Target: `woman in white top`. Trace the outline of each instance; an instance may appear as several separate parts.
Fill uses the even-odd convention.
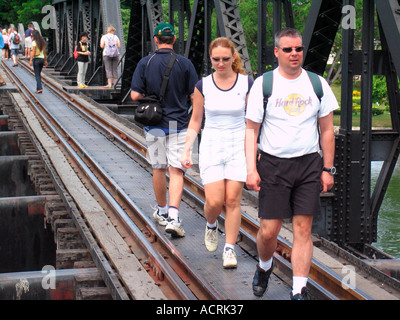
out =
[[[226,241],[223,253],[223,268],[234,268],[238,265],[234,249],[241,222],[241,209],[240,204],[243,186],[247,176],[244,147],[245,125],[245,112],[247,96],[253,82],[245,73],[241,59],[235,49],[233,42],[223,37],[216,39],[210,44],[209,53],[215,72],[199,81],[195,89],[193,97],[193,113],[189,124],[185,146],[181,161],[182,165],[187,168],[191,167],[193,163],[190,150],[201,128],[203,114],[205,114],[205,124],[202,133],[199,156],[200,175],[204,185],[206,199],[204,210],[207,222],[205,237],[206,248],[211,252],[217,250],[218,237],[217,218],[225,206],[226,215],[225,226]]]
[[[115,85],[117,81],[118,77],[118,69],[119,55],[120,41],[118,37],[114,33],[116,29],[112,26],[109,26],[107,30],[107,34],[102,36],[100,43],[100,47],[105,50],[103,50],[103,60],[105,67],[108,84],[104,87],[111,88],[113,84]]]

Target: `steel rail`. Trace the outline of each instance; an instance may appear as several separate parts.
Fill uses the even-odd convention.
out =
[[[129,299],[124,289],[119,281],[116,277],[114,272],[111,266],[106,259],[102,251],[98,246],[91,233],[88,234],[87,230],[89,230],[82,216],[73,209],[71,209],[72,218],[78,227],[78,229],[86,244],[91,244],[90,250],[89,250],[97,267],[101,273],[104,281],[109,288],[110,288],[113,299],[120,300],[124,300]],[[23,100],[28,104],[33,105],[33,101],[30,96],[26,95],[18,85],[15,75],[5,65],[4,70],[9,78],[17,87],[19,91],[25,99]],[[22,118],[22,121],[27,128],[32,139],[38,143],[26,120]],[[61,192],[64,192],[64,188],[59,185],[59,181],[55,181],[56,188]],[[43,159],[48,167],[49,164],[47,159]],[[47,169],[53,172],[54,168],[49,168]],[[40,145],[38,148],[43,152],[43,150]],[[62,196],[65,201],[64,195],[62,195]]]
[[[179,252],[166,238],[166,237],[151,227],[152,223],[148,219],[126,194],[107,175],[94,160],[88,156],[81,145],[66,133],[61,134],[62,127],[46,110],[35,97],[23,84],[15,75],[12,71],[8,69],[10,75],[19,88],[21,93],[28,97],[32,105],[40,117],[58,138],[60,143],[79,166],[84,168],[83,173],[92,183],[95,188],[102,196],[106,203],[118,213],[116,216],[134,240],[129,244],[137,248],[140,243],[140,250],[148,257],[144,262],[152,267],[155,278],[159,285],[164,284],[164,290],[171,291],[165,288],[174,288],[171,293],[175,299],[222,299],[224,298],[200,276],[195,273],[182,257]],[[106,180],[112,181],[107,190],[103,185]],[[118,192],[118,197],[113,197],[110,193],[110,189]],[[89,165],[82,160],[79,154],[85,154],[85,160],[89,160]],[[136,223],[141,221],[141,228],[131,221],[133,216]],[[116,198],[124,200],[122,206],[115,200]],[[57,94],[59,89],[52,89],[54,94]],[[130,216],[125,212],[128,207],[130,210]],[[95,168],[97,172],[97,176],[92,172]]]
[[[350,288],[343,285],[343,277],[341,277],[335,272],[325,267],[318,261],[313,258],[309,278],[309,282],[314,292],[318,292],[318,295],[328,299],[365,300],[369,300],[372,298],[360,289],[356,288]],[[62,92],[62,95],[78,110],[95,118],[98,123],[104,125],[118,140],[126,145],[129,149],[133,151],[144,160],[147,148],[140,141],[123,131],[117,126],[104,119],[94,111],[74,99],[71,95],[66,92]],[[277,250],[274,256],[278,266],[288,274],[292,272],[290,260],[292,245],[282,237],[278,236],[278,245]],[[246,241],[254,246],[259,227],[259,223],[243,211],[240,234]],[[203,186],[195,180],[186,174],[184,178],[185,191],[193,198],[200,203],[204,204],[205,195]],[[52,82],[45,80],[48,85],[57,88]],[[220,219],[224,219],[223,214]]]

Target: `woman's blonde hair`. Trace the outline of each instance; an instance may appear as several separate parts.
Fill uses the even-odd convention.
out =
[[[111,25],[110,25],[107,30],[108,33],[114,32],[117,30]]]
[[[233,71],[237,73],[246,74],[245,70],[244,69],[243,63],[241,59],[239,54],[235,48],[234,43],[229,39],[225,37],[220,37],[215,39],[211,42],[211,43],[209,47],[209,53],[210,57],[213,49],[217,47],[222,47],[230,49],[232,53],[232,55],[235,55],[235,59],[232,65],[232,67]]]

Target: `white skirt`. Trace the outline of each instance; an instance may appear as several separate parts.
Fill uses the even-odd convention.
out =
[[[245,140],[245,130],[225,131],[210,129],[204,129],[202,133],[199,154],[199,162],[200,176],[204,185],[210,183],[226,179],[236,181],[245,182],[247,177],[247,172],[244,146]]]

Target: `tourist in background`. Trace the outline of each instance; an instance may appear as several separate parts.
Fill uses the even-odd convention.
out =
[[[4,46],[2,50],[3,52],[3,59],[8,60],[10,58],[9,53],[9,37],[6,29],[5,27],[2,31],[2,35],[4,42]]]
[[[12,30],[10,27],[7,31],[8,41],[8,60],[12,59],[11,48],[11,44],[10,39],[12,31]]]
[[[0,33],[0,67],[2,63],[2,59],[4,44],[4,39],[2,33]],[[0,86],[2,86],[6,85],[6,84],[3,78],[2,77],[1,72],[0,74]]]
[[[116,29],[112,26],[109,26],[107,30],[107,34],[102,36],[100,46],[103,50],[103,60],[106,72],[107,82],[106,88],[110,88],[117,83],[118,75],[118,69],[119,55],[120,41],[118,37],[114,34]]]
[[[19,66],[18,65],[18,58],[20,47],[21,37],[19,33],[17,31],[15,27],[12,27],[11,29],[10,40],[10,46],[13,63],[13,67]]]
[[[86,88],[87,86],[85,83],[86,75],[89,63],[89,57],[91,53],[89,44],[88,39],[88,33],[83,31],[80,35],[80,40],[78,41],[77,48],[78,56],[77,60],[78,66],[77,83],[79,88]]]
[[[44,66],[48,66],[47,65],[46,42],[37,30],[34,30],[32,34],[32,47],[30,61],[30,65],[33,66],[34,71],[36,80],[37,88],[36,93],[42,93],[43,89],[42,88],[41,73]]]
[[[32,38],[31,36],[33,31],[33,27],[31,23],[30,25],[29,23],[28,28],[25,32],[25,42],[24,40],[25,48],[25,58],[28,59],[29,59],[31,55],[32,45]]]

